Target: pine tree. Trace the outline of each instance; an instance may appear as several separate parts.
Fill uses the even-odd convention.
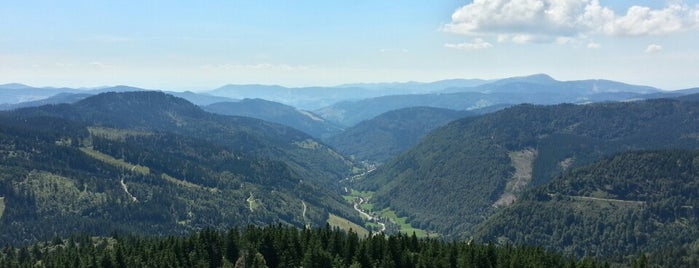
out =
[[[225,257],[229,262],[234,263],[238,260],[239,256],[240,249],[239,244],[239,234],[237,228],[233,228],[228,231],[226,235],[225,246]]]

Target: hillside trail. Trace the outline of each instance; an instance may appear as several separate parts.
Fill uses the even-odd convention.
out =
[[[302,203],[303,208],[302,213],[302,218],[304,222],[306,228],[310,228],[311,226],[311,225],[308,220],[306,216],[307,208],[307,206],[303,200],[301,201]]]
[[[130,193],[126,184],[124,180],[124,176],[122,176],[120,180],[120,184],[125,193],[132,199],[132,202],[137,202],[137,198]]]

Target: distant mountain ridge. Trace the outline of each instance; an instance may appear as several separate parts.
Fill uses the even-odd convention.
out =
[[[14,104],[0,104],[0,110],[9,110],[21,108],[43,106],[41,105],[57,104],[66,103],[68,104],[73,103],[93,95],[86,93],[59,93],[48,98],[32,101],[21,102]]]
[[[117,86],[103,87],[87,89],[61,88],[36,88],[22,84],[6,84],[0,86],[0,96],[4,102],[0,102],[0,110],[8,110],[27,107],[34,107],[49,104],[72,103],[88,97],[102,93],[111,92],[148,91],[147,89],[121,85]],[[233,99],[222,97],[196,93],[188,91],[182,92],[168,92],[166,93],[187,99],[189,101],[198,105],[206,105],[217,102],[228,101],[235,101]]]
[[[29,86],[24,84],[18,83],[7,83],[9,84],[4,84],[0,85],[0,88],[14,90],[21,89],[32,88]]]
[[[336,103],[336,102],[350,99],[354,100],[385,95],[388,94],[385,90],[377,90],[355,87],[312,87],[290,88],[279,86],[257,85],[227,85],[204,93],[236,99],[243,99],[247,98],[252,99],[257,98],[287,104],[301,109],[310,110],[316,109]],[[400,92],[400,90],[389,90],[389,92]]]
[[[244,99],[237,102],[218,102],[203,107],[204,110],[215,113],[229,115],[243,116],[256,118],[289,126],[309,134],[317,138],[322,138],[334,135],[342,131],[340,127],[333,124],[308,111],[300,110],[288,105],[260,99]]]
[[[461,92],[465,91],[487,93],[527,90],[531,93],[538,92],[545,92],[550,91],[555,92],[554,88],[558,88],[558,91],[564,90],[573,91],[579,94],[614,93],[623,92],[642,94],[657,93],[662,90],[654,87],[629,84],[615,81],[600,79],[575,80],[567,81],[559,81],[546,74],[535,74],[527,76],[505,78],[482,84],[470,87],[454,87],[444,90],[445,93]],[[520,85],[513,88],[508,88],[512,85]],[[529,88],[524,88],[526,84]]]
[[[432,82],[405,82],[383,83],[365,83],[343,84],[336,87],[351,87],[373,89],[377,90],[386,89],[406,89],[406,91],[414,91],[413,93],[438,91],[450,88],[463,87],[472,87],[488,83],[490,80],[476,79],[448,79]],[[412,92],[405,92],[410,93]]]
[[[37,88],[31,87],[23,84],[15,83],[10,84],[6,84],[0,85],[0,104],[14,104],[22,102],[35,101],[47,98],[60,93],[77,93],[80,91],[76,89],[71,89],[65,88],[61,89],[53,88]]]
[[[657,97],[664,97],[663,92],[656,88],[645,86],[631,85],[614,81],[602,80],[558,81],[545,74],[540,74],[529,76],[507,78],[493,81],[470,87],[450,87],[434,93],[392,95],[353,101],[344,101],[314,111],[325,118],[342,125],[351,126],[359,122],[373,117],[384,112],[407,107],[424,106],[457,110],[473,110],[495,105],[511,105],[524,103],[539,104],[582,103],[644,99],[646,95]]]
[[[216,89],[202,92],[166,92],[170,94],[185,98],[198,105],[204,106],[219,102],[229,102],[244,99],[263,99],[292,106],[298,109],[309,111],[341,127],[347,127],[389,111],[404,108],[421,106],[459,110],[473,110],[488,107],[501,107],[525,103],[539,104],[586,103],[674,97],[695,93],[692,89],[667,92],[653,87],[629,84],[608,80],[594,79],[570,81],[559,81],[545,74],[488,80],[478,79],[449,79],[432,82],[360,83],[335,86],[301,87],[288,87],[273,85],[226,85]],[[59,93],[87,93],[78,89],[34,88],[20,84],[0,85],[0,99],[5,100],[5,104],[0,103],[0,109],[10,109],[18,107],[26,107],[29,103],[17,106],[12,105],[20,102],[35,101],[48,98]],[[143,90],[124,86],[90,89],[92,94],[108,91]]]
[[[287,87],[275,85],[261,85],[257,84],[243,85],[226,85],[216,89],[204,92],[212,95],[228,97],[238,99],[254,99],[258,98],[286,104],[299,108],[308,110],[312,110],[331,105],[338,102],[350,100],[357,100],[390,95],[409,94],[422,94],[441,91],[448,88],[473,86],[480,85],[487,82],[487,80],[475,79],[447,79],[428,83],[418,82],[370,83],[365,83],[345,84],[336,86],[296,87]]]

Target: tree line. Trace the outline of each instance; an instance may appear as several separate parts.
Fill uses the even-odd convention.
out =
[[[222,230],[207,229],[185,236],[139,236],[115,233],[108,237],[94,237],[84,234],[75,235],[65,238],[56,237],[52,240],[18,248],[6,247],[0,251],[0,267],[271,267],[425,267],[609,267],[609,264],[591,258],[575,259],[544,250],[540,247],[485,244],[477,244],[464,241],[458,242],[424,238],[404,234],[388,235],[377,233],[364,238],[351,231],[347,232],[331,228],[301,229],[280,224],[264,227],[252,226]]]

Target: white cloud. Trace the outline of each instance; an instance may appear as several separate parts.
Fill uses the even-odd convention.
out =
[[[587,48],[592,49],[597,49],[601,48],[601,44],[593,42],[591,42],[587,44]]]
[[[469,43],[460,43],[456,44],[452,43],[446,43],[444,46],[448,48],[456,49],[461,50],[475,50],[491,48],[492,44],[488,42],[487,42],[480,38],[476,38],[473,42]]]
[[[601,6],[598,0],[474,0],[473,2],[461,7],[452,14],[452,21],[441,28],[445,31],[455,33],[480,37],[485,36],[498,36],[498,42],[509,41],[519,43],[542,42],[555,42],[562,37],[569,38],[581,38],[590,34],[600,34],[612,36],[641,35],[662,35],[699,28],[699,8],[685,5],[676,1],[662,9],[652,9],[648,7],[636,6],[631,6],[624,15],[617,15],[610,8]]]
[[[660,45],[656,44],[649,44],[645,51],[647,53],[652,53],[657,52],[662,50],[664,48]]]
[[[629,8],[625,16],[617,18],[611,22],[611,26],[605,28],[607,34],[618,35],[656,35],[673,33],[693,28],[696,28],[698,22],[696,16],[697,10],[689,8],[685,6],[677,5],[672,5],[660,10],[653,10],[647,7],[633,6]]]

